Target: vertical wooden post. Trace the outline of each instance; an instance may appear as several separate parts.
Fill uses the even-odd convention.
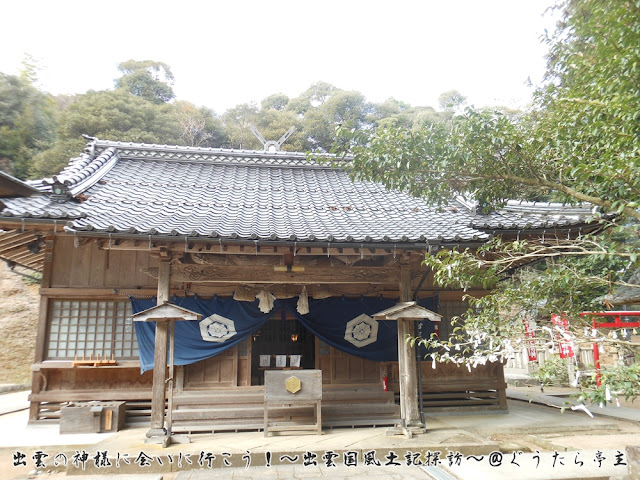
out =
[[[498,364],[496,365],[497,371],[496,375],[499,387],[497,389],[498,403],[500,407],[506,410],[508,409],[506,390],[507,386],[505,379],[504,372],[504,365],[500,362],[495,362]]]
[[[173,403],[174,381],[174,367],[175,345],[175,320],[173,319],[169,321],[169,356],[168,387],[167,414],[167,430],[169,436],[172,432],[172,415]]]
[[[42,363],[45,359],[45,353],[48,334],[49,308],[49,297],[41,294],[40,299],[39,315],[36,339],[34,363]],[[47,237],[45,245],[45,254],[41,284],[41,288],[47,288],[51,287],[52,281],[52,266],[55,237]],[[44,373],[39,369],[32,374],[32,394],[40,393],[43,387]],[[39,419],[40,402],[34,402],[30,402],[29,417],[29,422],[35,422]]]
[[[148,438],[167,435],[164,426],[166,391],[167,351],[168,329],[168,321],[156,321],[154,353],[154,365],[152,391],[151,418],[151,427],[147,435]],[[170,259],[161,259],[159,266],[157,301],[159,306],[168,302],[170,293]]]
[[[418,406],[417,375],[417,362],[412,348],[406,341],[407,335],[414,336],[414,319],[397,319],[398,337],[398,346],[399,368],[400,400],[402,418],[406,426],[416,425],[420,423],[420,418]],[[406,261],[402,261],[401,264],[399,292],[400,291],[400,302],[407,302],[412,301],[411,294],[411,285],[410,264]]]

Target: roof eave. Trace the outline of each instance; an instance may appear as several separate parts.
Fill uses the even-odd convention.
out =
[[[71,226],[65,226],[64,230],[68,233],[81,237],[101,238],[115,240],[119,239],[126,240],[144,240],[154,242],[194,242],[221,245],[230,245],[271,246],[337,248],[375,249],[424,251],[445,248],[461,247],[470,248],[478,248],[487,242],[480,240],[458,241],[432,240],[421,242],[361,242],[357,241],[349,242],[318,240],[311,241],[299,240],[276,240],[232,238],[179,235],[147,234],[135,233],[113,232],[74,230]]]

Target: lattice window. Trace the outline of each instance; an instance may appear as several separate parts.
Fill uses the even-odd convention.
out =
[[[106,301],[51,300],[47,358],[48,360],[62,360],[94,356],[121,359],[138,359],[138,353],[137,342],[132,319],[131,305],[129,301]]]

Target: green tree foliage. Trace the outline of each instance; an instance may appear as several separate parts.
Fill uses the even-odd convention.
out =
[[[147,100],[152,103],[157,104],[167,103],[175,97],[172,87],[174,78],[169,66],[164,63],[149,60],[141,61],[129,60],[119,64],[118,69],[123,73],[122,77],[115,81],[115,87]]]
[[[357,129],[369,129],[368,118],[372,111],[372,106],[366,102],[365,98],[360,92],[339,90],[334,88],[324,95],[314,95],[311,105],[304,113],[304,127],[309,150],[318,151],[329,151],[336,140],[335,130],[338,125],[348,124]]]
[[[364,98],[359,92],[340,91],[332,95],[321,104],[306,111],[304,118],[304,125],[308,138],[310,149],[316,151],[328,151],[331,147],[335,140],[335,127],[342,124],[354,125],[358,129],[362,128],[367,113]]]
[[[413,110],[411,121],[412,121],[412,127],[414,130],[433,125],[437,125],[443,123],[443,112],[436,111],[433,107],[418,107]],[[448,113],[444,114],[449,117]]]
[[[611,210],[618,210],[639,220],[640,180],[637,174],[640,164],[640,49],[640,3],[634,0],[614,1],[569,1],[564,6],[562,23],[550,39],[548,81],[546,87],[539,92],[538,100],[545,114],[538,123],[534,143],[549,161],[555,159],[565,165],[558,173],[571,179],[586,199]]]
[[[413,123],[414,109],[407,103],[391,98],[389,98],[381,103],[373,105],[372,112],[368,120],[376,127],[381,125],[392,126],[399,126],[410,127]]]
[[[451,116],[449,112],[438,112],[430,107],[416,107],[392,98],[380,104],[370,104],[360,92],[343,90],[326,82],[316,82],[294,99],[280,93],[269,95],[259,104],[240,104],[219,116],[206,107],[198,107],[186,101],[176,100],[172,88],[174,78],[169,66],[161,62],[128,60],[119,64],[122,76],[115,81],[115,90],[93,91],[78,95],[48,96],[33,87],[36,67],[26,63],[22,77],[3,76],[0,86],[0,127],[3,133],[0,143],[1,168],[22,177],[50,176],[67,164],[69,158],[77,155],[85,143],[82,134],[115,140],[243,149],[262,149],[261,143],[250,131],[250,125],[254,125],[266,140],[277,140],[293,126],[295,131],[280,148],[290,151],[327,151],[336,140],[336,125],[351,125],[367,132],[379,125],[395,125],[414,129],[424,125],[439,124]]]
[[[277,93],[269,96],[262,100],[261,105],[261,110],[266,110],[271,109],[279,111],[283,111],[287,106],[290,100],[288,96],[281,93]]]
[[[34,88],[35,66],[25,63],[23,78],[4,76],[0,91],[0,118],[4,115],[2,149],[4,169],[22,176],[49,176],[67,164],[69,158],[78,154],[84,142],[82,134],[123,141],[173,143],[193,146],[222,147],[242,149],[262,149],[261,142],[251,133],[249,126],[254,125],[266,140],[277,140],[293,126],[295,131],[282,146],[283,151],[327,151],[336,140],[335,129],[337,125],[351,125],[366,132],[379,125],[395,125],[409,128],[440,123],[451,116],[449,112],[438,112],[430,107],[415,107],[395,99],[390,99],[380,104],[370,104],[360,92],[343,90],[325,82],[315,83],[293,100],[281,92],[268,96],[259,104],[242,104],[230,109],[220,117],[206,107],[198,107],[186,101],[174,101],[173,76],[169,66],[161,62],[128,60],[119,64],[122,76],[115,81],[115,91],[92,91],[79,95],[50,97]],[[25,113],[16,122],[17,112]]]
[[[640,111],[636,108],[640,101],[640,31],[638,27],[639,7],[633,2],[607,2],[576,0],[565,4],[565,16],[555,36],[550,39],[549,83],[537,94],[538,107],[525,118],[514,118],[499,111],[467,109],[465,113],[456,117],[451,132],[434,125],[419,131],[391,127],[380,129],[373,133],[354,131],[346,135],[359,144],[367,144],[367,148],[356,149],[355,172],[359,177],[378,178],[436,202],[455,194],[473,194],[496,205],[508,198],[528,198],[540,191],[555,192],[558,198],[575,201],[588,201],[609,211],[617,211],[639,220],[640,178],[636,173],[640,165]]]
[[[321,81],[313,84],[304,92],[299,96],[289,101],[286,107],[288,110],[292,111],[298,115],[304,116],[305,113],[313,107],[314,108],[323,104],[336,92],[340,90],[336,87],[326,82],[322,82]]]
[[[82,138],[83,134],[100,138],[132,142],[181,144],[179,125],[172,114],[172,105],[158,105],[122,90],[113,91],[90,91],[85,94],[76,96],[73,101],[60,115],[57,131],[58,139],[53,147],[34,157],[33,176],[46,176],[55,173],[65,166],[70,158],[78,155],[86,141]]]
[[[30,164],[34,155],[48,147],[54,139],[56,105],[50,96],[38,90],[33,84],[35,77],[34,69],[28,69],[20,76],[15,76],[0,74],[0,168],[17,177],[23,179],[28,176]]]
[[[480,257],[474,252],[442,251],[425,259],[442,285],[454,287],[493,286],[523,262],[539,261],[536,267],[521,270],[508,282],[502,282],[492,295],[469,299],[472,308],[464,318],[464,328],[458,328],[456,342],[470,348],[465,361],[445,349],[440,351],[441,360],[475,362],[498,358],[513,350],[510,342],[521,332],[524,315],[548,321],[550,313],[566,313],[574,328],[570,337],[577,343],[593,341],[589,331],[586,339],[577,311],[602,308],[601,295],[623,281],[637,267],[638,223],[640,219],[640,94],[640,3],[636,0],[567,0],[560,6],[562,17],[554,34],[547,39],[549,48],[547,80],[536,94],[534,108],[525,115],[511,115],[501,111],[466,109],[463,114],[452,116],[451,125],[431,123],[420,129],[398,126],[383,126],[372,132],[343,128],[343,143],[351,146],[353,174],[359,178],[383,181],[389,188],[399,188],[439,204],[456,195],[474,195],[489,210],[509,199],[534,199],[543,194],[560,201],[593,203],[601,213],[618,215],[606,236],[580,238],[573,241],[538,241],[494,242]],[[598,399],[598,390],[585,379],[583,398]],[[460,105],[458,95],[445,95],[443,107]],[[598,341],[615,343],[615,339],[599,333]],[[612,384],[613,393],[630,390]],[[640,395],[640,386],[636,383],[633,395]]]
[[[179,144],[189,146],[218,147],[226,143],[228,139],[223,127],[222,123],[212,110],[205,107],[198,107],[186,101],[175,101],[171,106],[170,115],[175,121],[179,130]]]
[[[458,110],[466,104],[466,97],[456,90],[450,90],[445,92],[444,92],[439,95],[439,105],[442,111],[454,111]]]
[[[228,144],[224,147],[238,149],[262,149],[261,142],[250,132],[250,125],[255,124],[258,116],[259,110],[256,104],[252,103],[245,103],[228,110],[221,117],[224,127],[228,137]]]
[[[303,121],[296,115],[292,112],[270,108],[266,109],[262,108],[256,116],[254,125],[258,130],[265,140],[279,140],[292,126],[296,128],[295,132],[291,135],[280,148],[285,151],[294,151],[298,152],[305,151],[307,144],[303,127]]]

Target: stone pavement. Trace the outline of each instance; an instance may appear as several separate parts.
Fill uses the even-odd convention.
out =
[[[270,436],[266,439],[261,432],[220,433],[212,435],[192,435],[190,444],[172,445],[167,448],[143,443],[148,427],[130,427],[120,432],[109,434],[60,435],[56,424],[27,426],[27,410],[14,411],[26,407],[26,393],[0,395],[0,479],[25,479],[35,469],[38,461],[46,464],[38,478],[64,478],[73,474],[77,480],[85,476],[93,480],[117,473],[117,480],[126,480],[125,473],[146,480],[197,480],[208,478],[252,479],[291,478],[357,478],[394,479],[398,478],[479,479],[519,478],[517,479],[628,478],[628,465],[637,465],[637,461],[629,458],[627,447],[640,444],[640,411],[633,409],[620,410],[614,407],[593,410],[607,410],[608,417],[589,418],[586,414],[568,411],[563,414],[558,409],[510,399],[509,414],[443,415],[427,417],[428,433],[410,439],[400,436],[385,436],[386,428],[326,429],[321,437],[313,434]],[[542,395],[536,400],[550,405],[554,400]],[[616,411],[623,412],[622,421],[612,417]],[[414,460],[431,466],[406,465]]]

